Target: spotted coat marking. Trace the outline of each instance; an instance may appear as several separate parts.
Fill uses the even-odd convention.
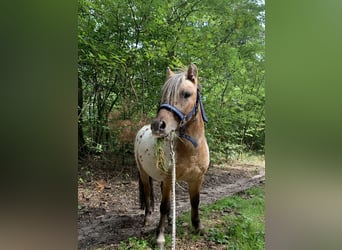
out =
[[[154,179],[160,181],[164,180],[167,175],[163,170],[159,169],[156,165],[156,161],[154,153],[154,149],[156,142],[156,137],[153,136],[151,130],[150,125],[146,125],[140,129],[136,136],[135,147],[134,146],[135,156],[137,160],[138,167],[143,169],[146,173]],[[164,162],[165,166],[169,166],[170,162],[170,148],[168,143],[165,143],[163,149],[165,153],[164,158]]]

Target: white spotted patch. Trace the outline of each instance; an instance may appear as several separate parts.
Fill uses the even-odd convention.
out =
[[[146,125],[140,129],[136,136],[136,141],[134,149],[136,158],[139,161],[138,166],[143,168],[145,172],[155,180],[162,181],[167,176],[165,172],[156,166],[156,160],[154,152],[154,149],[156,141],[156,137],[153,136],[151,130],[150,125]],[[170,162],[170,148],[168,143],[165,143],[163,148],[164,154],[164,162],[165,166],[169,166]]]

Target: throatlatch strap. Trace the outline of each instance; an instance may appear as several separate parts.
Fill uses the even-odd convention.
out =
[[[192,143],[195,148],[197,148],[198,145],[196,141],[190,136],[186,134],[180,134],[180,137],[184,138],[188,140]]]
[[[207,123],[208,121],[208,119],[206,115],[202,101],[201,96],[199,92],[198,90],[198,92],[199,101],[202,117],[203,120],[205,120],[203,121]]]

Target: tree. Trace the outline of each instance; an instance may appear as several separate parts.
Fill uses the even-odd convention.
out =
[[[81,117],[86,145],[95,150],[120,150],[117,134],[111,132],[108,126],[108,115],[114,111],[118,111],[117,124],[121,120],[130,120],[136,123],[140,120],[153,117],[159,103],[160,89],[165,79],[165,67],[169,66],[174,69],[182,67],[193,61],[200,69],[200,81],[203,87],[202,94],[209,121],[207,128],[207,137],[214,159],[219,160],[245,150],[263,150],[265,129],[264,50],[264,5],[252,0],[176,1],[165,2],[160,0],[141,1],[135,0],[80,0],[79,9],[79,77],[82,81],[83,104]],[[220,113],[216,111],[220,106]]]

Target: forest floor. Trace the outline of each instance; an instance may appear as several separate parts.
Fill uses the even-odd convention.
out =
[[[160,191],[160,183],[154,180],[155,204],[155,209],[153,213],[153,222],[151,226],[143,227],[144,210],[140,210],[138,196],[138,172],[131,158],[124,160],[105,160],[93,156],[80,161],[78,171],[78,249],[117,249],[120,242],[126,240],[131,237],[141,237],[150,234],[155,231],[159,219]],[[261,159],[256,159],[252,160],[235,161],[222,165],[211,165],[205,176],[205,180],[202,187],[200,195],[200,204],[210,204],[220,199],[245,190],[251,187],[265,182],[265,162]],[[190,202],[188,196],[187,187],[186,183],[180,182],[176,186],[176,196],[177,216],[183,212],[190,210]]]

